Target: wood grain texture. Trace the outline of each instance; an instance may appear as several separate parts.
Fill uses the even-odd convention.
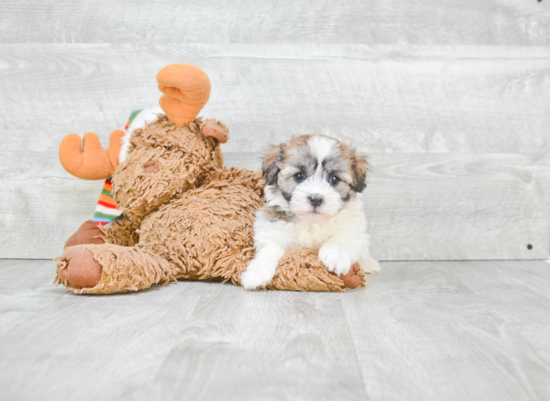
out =
[[[204,68],[212,78],[213,94],[202,115],[222,119],[231,129],[231,139],[223,148],[225,153],[249,153],[237,158],[245,163],[250,155],[293,134],[321,132],[349,142],[373,156],[374,174],[367,195],[377,197],[367,201],[373,239],[373,253],[382,259],[450,259],[545,258],[548,252],[548,224],[546,159],[535,154],[550,152],[550,103],[546,101],[550,90],[550,52],[547,48],[442,46],[282,45],[86,45],[5,45],[0,45],[0,127],[2,131],[0,179],[0,257],[41,258],[57,256],[66,238],[92,215],[101,183],[82,182],[65,174],[56,157],[61,138],[70,133],[97,132],[106,145],[109,132],[123,126],[131,110],[155,105],[159,96],[153,77],[162,66],[175,61],[186,61]],[[533,153],[529,156],[514,156],[507,153]],[[535,247],[531,252],[525,248],[529,242]]]
[[[549,291],[550,285],[550,259],[547,263],[528,264],[520,262],[501,263],[497,262],[488,263],[484,269],[476,269],[477,265],[473,263],[451,263],[447,265],[449,274],[458,279],[474,293],[478,301],[487,311],[501,319],[501,324],[506,330],[515,331],[533,347],[533,354],[546,361],[550,360],[550,301]],[[544,362],[543,366],[550,372],[550,365]],[[546,389],[550,391],[550,384],[546,382]],[[530,319],[523,319],[528,315]]]
[[[497,154],[464,155],[460,154],[370,154],[371,171],[368,177],[369,186],[364,193],[365,210],[369,221],[372,254],[382,260],[449,260],[504,259],[548,259],[550,212],[550,157],[537,155]],[[2,222],[3,232],[9,232],[0,243],[0,256],[5,257],[32,258],[51,258],[59,255],[66,240],[83,222],[91,217],[103,183],[78,180],[64,172],[55,159],[49,158],[42,168],[43,172],[39,180],[34,178],[32,168],[14,175],[6,174],[3,182],[7,191],[0,198],[6,217]],[[256,170],[260,168],[260,153],[225,153],[226,165]],[[10,159],[15,163],[17,154]]]
[[[132,110],[156,105],[160,97],[154,76],[161,67],[174,62],[189,62],[203,68],[210,76],[213,87],[211,99],[201,114],[224,121],[231,128],[231,140],[224,146],[225,151],[257,151],[292,134],[319,132],[355,143],[362,150],[373,153],[550,153],[550,104],[547,100],[550,89],[550,48],[450,47],[282,45],[0,45],[0,112],[5,118],[0,121],[0,129],[7,133],[0,150],[22,149],[54,151],[67,133],[93,131],[106,141],[113,129],[123,127]]]
[[[137,293],[102,297],[70,295],[64,288],[49,287],[42,312],[23,322],[11,320],[7,334],[0,334],[0,399],[38,399],[45,393],[51,399],[140,399],[239,400],[251,398],[261,400],[279,398],[283,393],[292,399],[329,400],[331,394],[339,394],[346,399],[361,400],[366,397],[355,354],[338,294],[297,294],[281,292],[246,293],[242,288],[216,283],[182,282]],[[1,261],[1,276],[7,278],[12,269],[2,269],[10,261]],[[53,273],[53,263],[42,261]],[[0,310],[15,309],[12,304]]]
[[[53,275],[55,271],[55,267],[51,261],[37,260],[0,260],[0,337],[6,334],[13,329],[26,322],[52,304],[58,301],[68,290],[52,291]]]
[[[543,262],[405,262],[383,263],[381,274],[367,276],[368,287],[342,294],[266,292],[247,293],[240,288],[216,283],[182,282],[137,293],[111,296],[77,296],[51,285],[53,262],[0,260],[0,295],[7,290],[10,296],[0,296],[0,400],[57,400],[163,400],[190,399],[213,400],[267,400],[290,399],[313,400],[355,399],[414,400],[544,400],[550,397],[550,348],[547,310],[549,302],[550,264]]]
[[[404,2],[393,0],[356,0],[343,2],[335,0],[308,1],[304,0],[280,0],[227,2],[222,0],[188,1],[167,0],[150,2],[96,0],[92,3],[63,0],[31,1],[5,0],[0,4],[0,29],[6,33],[0,39],[4,43],[73,43],[77,42],[98,43],[158,42],[215,43],[318,43],[429,44],[520,45],[550,45],[550,7],[546,1],[526,0],[454,0],[442,2],[435,0],[417,0]]]
[[[368,395],[373,399],[395,400],[434,399],[457,400],[472,399],[505,400],[515,401],[519,399],[544,400],[550,396],[550,366],[548,358],[548,318],[544,317],[547,325],[534,323],[539,317],[539,312],[550,300],[547,293],[540,296],[521,283],[523,273],[548,286],[550,282],[548,275],[549,265],[544,262],[443,262],[437,263],[417,262],[385,264],[382,273],[370,279],[368,290],[349,293],[342,297],[343,307],[347,315]],[[540,328],[528,339],[524,334],[523,326]],[[541,343],[545,344],[544,354],[539,348]],[[508,302],[513,297],[517,302]]]

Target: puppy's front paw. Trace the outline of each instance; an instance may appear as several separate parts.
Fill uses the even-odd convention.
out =
[[[241,276],[241,284],[245,290],[253,290],[257,289],[264,288],[269,284],[273,277],[270,271],[257,263],[254,259],[249,265],[247,269]]]
[[[350,255],[348,251],[341,247],[336,245],[329,244],[321,247],[319,253],[319,259],[330,272],[333,272],[338,275],[347,274],[352,266],[352,260]]]

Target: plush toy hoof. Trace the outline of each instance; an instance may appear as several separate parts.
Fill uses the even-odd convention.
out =
[[[355,263],[346,275],[339,276],[339,277],[343,282],[344,283],[343,288],[349,288],[351,289],[356,288],[360,286],[362,282],[362,278],[356,273],[360,271],[360,267],[358,263]]]
[[[57,272],[60,279],[64,284],[71,287],[86,288],[91,288],[97,285],[101,278],[102,272],[102,267],[95,259],[92,252],[87,249],[83,246],[74,246],[66,249],[60,257]]]
[[[89,244],[102,244],[106,242],[102,239],[103,234],[99,229],[94,221],[88,220],[82,224],[79,228],[65,243],[64,248],[66,248],[78,245]]]

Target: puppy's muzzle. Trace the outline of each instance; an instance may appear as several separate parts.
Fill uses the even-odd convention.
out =
[[[310,203],[313,207],[317,207],[321,205],[323,202],[323,197],[322,197],[318,195],[313,195],[309,197],[308,198]]]

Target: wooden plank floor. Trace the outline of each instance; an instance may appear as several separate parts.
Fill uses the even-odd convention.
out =
[[[550,264],[542,261],[454,262],[384,262],[382,274],[368,277],[368,287],[343,294],[272,292],[248,293],[237,287],[212,283],[182,282],[137,293],[109,296],[75,296],[62,287],[52,287],[54,263],[44,260],[0,260],[0,400],[112,400],[150,400],[163,399],[216,400],[341,399],[352,400],[549,400],[550,394]]]

